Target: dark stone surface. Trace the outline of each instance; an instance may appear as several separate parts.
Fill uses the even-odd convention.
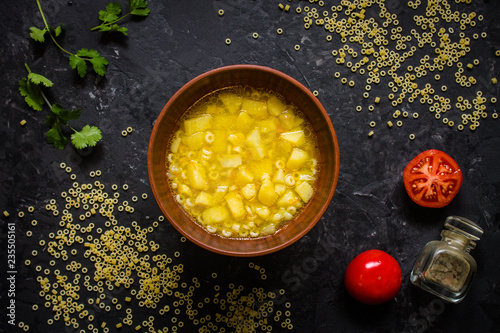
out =
[[[96,49],[110,61],[107,77],[100,78],[91,73],[81,80],[68,64],[68,58],[50,42],[39,44],[29,39],[29,26],[43,26],[35,1],[0,2],[0,29],[3,33],[0,54],[2,105],[0,163],[0,210],[10,212],[10,218],[1,217],[1,314],[10,300],[5,273],[8,223],[15,223],[16,247],[16,322],[22,321],[30,325],[30,332],[75,332],[58,322],[49,327],[45,320],[54,314],[44,309],[34,268],[36,264],[48,265],[49,257],[36,242],[59,229],[58,220],[45,210],[45,204],[71,186],[71,180],[59,166],[62,161],[72,167],[80,182],[88,181],[90,170],[102,170],[100,181],[107,184],[130,184],[130,195],[149,194],[149,198],[136,203],[133,219],[146,228],[161,214],[150,192],[146,166],[147,144],[154,121],[167,100],[187,81],[210,69],[230,64],[247,63],[269,66],[288,74],[319,93],[318,97],[331,116],[340,144],[341,166],[339,183],[330,207],[315,228],[301,240],[278,253],[256,258],[228,258],[205,251],[192,244],[180,242],[180,235],[165,221],[151,237],[161,244],[160,252],[170,255],[180,250],[186,280],[199,277],[201,298],[212,296],[214,283],[209,275],[217,271],[220,286],[240,283],[248,291],[254,286],[262,286],[267,290],[286,289],[285,300],[291,302],[292,321],[295,332],[500,332],[500,250],[500,148],[499,121],[487,117],[476,131],[450,129],[437,120],[418,102],[403,105],[404,110],[421,113],[419,119],[406,119],[402,127],[385,128],[395,109],[385,100],[370,114],[362,95],[364,78],[337,64],[329,52],[341,46],[338,36],[326,43],[324,29],[313,25],[308,31],[303,28],[302,15],[278,10],[279,1],[150,1],[150,17],[123,21],[129,29],[128,37],[89,31],[98,23],[98,11],[106,6],[107,1],[42,1],[46,19],[54,26],[65,22],[63,35],[58,39],[65,48],[74,51],[83,47]],[[437,239],[447,215],[460,215],[476,221],[486,232],[473,254],[478,263],[478,274],[466,299],[458,305],[445,304],[410,284],[409,276],[414,260],[426,242]],[[69,147],[60,151],[47,144],[44,137],[46,111],[31,111],[18,92],[18,81],[26,75],[23,63],[54,81],[48,97],[68,108],[81,107],[84,113],[74,125],[96,124],[103,130],[103,141],[91,152],[81,153]],[[414,204],[407,196],[400,175],[408,161],[422,151],[431,148],[443,150],[457,161],[464,173],[464,182],[459,194],[450,205],[440,209],[425,209]],[[345,267],[359,253],[372,247],[387,251],[400,262],[404,278],[401,291],[393,301],[379,306],[363,306],[349,297],[342,284]],[[498,87],[488,83],[491,77],[499,77],[499,59],[493,55],[500,46],[498,15],[500,8],[498,1],[474,1],[470,6],[449,1],[453,10],[481,13],[486,18],[466,34],[488,32],[488,38],[471,41],[472,50],[462,62],[481,61],[473,72],[479,83],[469,89],[455,88],[453,72],[447,68],[441,73],[442,81],[449,88],[445,96],[455,99],[459,94],[471,99],[479,89],[488,98],[499,97]],[[395,0],[387,0],[386,6],[398,15],[405,32],[413,27],[414,11]],[[141,309],[133,301],[134,325],[120,329],[126,333],[151,314],[160,328],[169,322],[157,312]],[[110,326],[123,318],[125,311],[108,313],[93,307],[96,328],[105,319]],[[247,267],[250,261],[266,268],[267,279],[263,281]],[[358,83],[354,88],[345,87],[333,76],[336,71]],[[389,87],[385,83],[373,86],[371,96],[387,96]],[[2,314],[0,332],[16,331]],[[367,137],[371,120],[377,122],[374,138]],[[124,139],[119,132],[132,125],[134,132]],[[283,4],[306,6],[307,2],[282,0]],[[119,222],[127,226],[133,217],[125,215]],[[487,113],[497,112],[495,104],[487,103]],[[195,332],[194,328],[187,324],[180,332]],[[30,310],[34,302],[41,305],[37,313]],[[35,229],[29,223],[34,217],[40,221]],[[287,331],[274,323],[273,332]],[[82,320],[79,329],[87,329],[88,321]],[[19,210],[26,212],[24,219],[16,217]],[[36,206],[35,213],[27,213],[27,207]],[[356,105],[364,105],[362,112],[355,112]],[[27,258],[33,262],[29,268],[23,264]],[[122,300],[126,292],[112,294]],[[226,10],[223,17],[216,14],[220,8]],[[23,118],[28,121],[25,127],[18,125]],[[414,141],[407,139],[410,133],[417,135]],[[225,38],[232,38],[231,46],[224,43]],[[27,230],[34,231],[31,239],[26,236]],[[252,32],[259,32],[259,39],[252,38]],[[293,49],[295,43],[302,46],[298,52]],[[56,267],[64,270],[64,264],[58,262]],[[31,257],[34,248],[41,254]],[[275,34],[281,26],[284,35]]]

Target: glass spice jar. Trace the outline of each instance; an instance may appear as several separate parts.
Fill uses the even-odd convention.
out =
[[[445,229],[441,233],[442,240],[438,241],[432,241],[426,244],[416,261],[410,276],[410,279],[413,284],[443,299],[452,303],[457,303],[463,300],[469,290],[470,284],[476,272],[477,268],[475,259],[469,254],[470,250],[474,249],[477,241],[481,238],[483,231],[477,224],[465,218],[457,216],[448,216],[444,224]]]

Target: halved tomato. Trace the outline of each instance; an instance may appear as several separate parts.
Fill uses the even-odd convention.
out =
[[[416,203],[424,207],[439,208],[449,204],[458,192],[462,184],[463,178],[461,170],[457,163],[447,154],[438,150],[432,149],[423,152],[416,156],[406,167],[403,173],[403,179],[406,190],[411,199]]]

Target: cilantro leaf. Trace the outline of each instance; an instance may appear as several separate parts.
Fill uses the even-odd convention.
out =
[[[27,104],[36,111],[41,111],[43,107],[44,101],[42,96],[40,87],[37,85],[32,83],[25,78],[22,78],[19,83],[19,88],[20,94],[24,97]]]
[[[120,32],[127,36],[128,35],[127,33],[128,29],[125,27],[121,27],[117,24],[107,25],[103,23],[104,24],[102,24],[96,28],[100,29],[97,31],[104,32],[109,32],[107,31],[114,32]]]
[[[45,123],[48,128],[52,128],[55,125],[59,125],[59,120],[57,116],[53,115],[48,115],[45,120]]]
[[[81,131],[77,131],[68,124],[68,120],[77,119],[81,116],[81,109],[76,109],[69,111],[64,109],[60,104],[56,103],[51,106],[51,114],[46,119],[46,125],[50,128],[46,135],[48,143],[53,144],[55,148],[63,149],[68,141],[65,135],[62,133],[61,126],[65,125],[72,129],[74,132],[71,136],[71,143],[78,149],[82,149],[90,146],[94,146],[102,137],[100,129],[94,126],[85,125]]]
[[[128,35],[127,33],[128,29],[125,27],[121,27],[117,24],[114,24],[110,26],[108,31],[111,31],[120,32],[127,36]]]
[[[46,134],[46,139],[48,143],[59,149],[64,149],[67,143],[67,139],[63,134],[59,124],[55,123],[51,128]]]
[[[89,146],[95,146],[98,141],[101,140],[102,136],[100,129],[94,126],[85,125],[81,131],[73,133],[71,136],[71,141],[77,149],[83,149]]]
[[[92,31],[97,30],[103,32],[120,32],[127,36],[128,29],[120,26],[116,23],[129,15],[148,16],[150,12],[148,5],[146,0],[129,0],[129,13],[126,14],[120,17],[121,13],[121,4],[115,2],[107,4],[106,9],[99,11],[99,18],[102,22],[101,25],[95,27],[91,29]]]
[[[79,50],[78,50],[76,54],[77,56],[82,57],[94,58],[100,56],[98,52],[96,50],[83,48]]]
[[[81,113],[81,109],[75,109],[71,111],[63,109],[61,105],[57,103],[55,103],[54,105],[53,103],[51,110],[54,115],[59,119],[56,121],[65,124],[67,124],[69,120],[76,119],[80,117]]]
[[[134,15],[143,16],[148,16],[150,12],[150,10],[148,7],[147,1],[145,0],[129,0],[129,8],[130,14]]]
[[[51,110],[53,114],[59,117],[59,115],[63,113],[65,111],[60,104],[56,103],[55,102],[52,106]]]
[[[30,32],[30,35],[32,39],[38,42],[43,42],[45,41],[45,37],[44,36],[47,31],[46,27],[42,30],[35,27],[31,27],[29,28]]]
[[[81,58],[75,55],[71,55],[69,61],[70,65],[73,69],[77,68],[78,73],[80,77],[84,77],[86,75],[87,65],[84,59]]]
[[[52,30],[57,38],[62,32],[62,28],[63,24],[61,24],[56,28],[54,29],[53,27]]]
[[[45,40],[45,33],[50,32],[54,33],[55,37],[59,36],[62,32],[62,28],[63,24],[60,24],[58,27],[54,28],[53,27],[49,25],[47,26],[43,29],[39,29],[35,27],[30,27],[29,29],[31,38],[39,42],[44,42]]]
[[[39,74],[33,73],[29,73],[28,76],[28,80],[33,83],[37,85],[42,84],[46,87],[50,87],[53,86],[53,82],[48,79],[45,77]]]
[[[79,118],[82,110],[79,108],[69,111],[67,110],[66,110],[58,117],[62,118],[62,120],[67,122],[70,120],[75,120]]]
[[[83,57],[83,59],[88,60],[92,65],[94,70],[98,75],[105,76],[106,74],[106,67],[108,63],[107,59],[101,56],[96,50],[83,48],[78,51],[76,55],[79,57]]]
[[[100,10],[99,13],[99,19],[105,23],[112,22],[118,19],[120,14],[122,10],[121,4],[116,2],[112,3],[108,3],[106,7],[106,10]]]
[[[99,29],[98,31],[102,32],[111,31],[111,27],[107,25],[104,24],[104,23],[99,26],[97,26],[94,30],[98,28]]]

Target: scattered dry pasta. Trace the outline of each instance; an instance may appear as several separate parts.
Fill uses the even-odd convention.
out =
[[[325,30],[327,42],[335,37],[340,39],[341,47],[331,51],[337,65],[346,66],[352,72],[361,74],[365,82],[365,90],[362,94],[366,102],[378,104],[384,100],[378,96],[372,101],[368,93],[373,85],[386,84],[388,89],[387,100],[391,106],[397,108],[406,103],[419,102],[434,114],[435,119],[441,119],[441,113],[448,112],[447,116],[458,119],[459,115],[454,112],[452,98],[445,96],[446,92],[455,90],[446,85],[435,86],[441,78],[440,72],[454,76],[456,84],[461,87],[472,87],[479,82],[473,75],[475,66],[481,66],[479,59],[469,59],[473,40],[488,38],[486,33],[476,26],[484,18],[463,6],[463,11],[455,10],[446,0],[426,1],[415,0],[407,3],[408,7],[416,11],[410,19],[414,22],[414,27],[405,32],[399,22],[400,18],[387,7],[385,0],[342,0],[339,4],[326,9],[317,1],[311,1],[305,6],[297,2],[295,12],[303,17],[301,22],[306,30],[310,30],[314,26]],[[469,117],[470,129],[475,130],[479,125],[479,120],[487,118],[486,107],[486,98],[482,98],[480,90],[472,100],[463,99],[469,103],[458,109]],[[459,121],[449,121],[445,125],[461,130]],[[456,4],[469,4],[471,0],[456,0]],[[356,81],[350,80],[348,86],[353,87]],[[491,84],[497,84],[497,79],[492,77]],[[403,19],[407,19],[408,12],[403,12]],[[345,84],[349,81],[344,78],[340,81]],[[464,67],[471,71],[466,75]],[[499,57],[500,51],[496,50],[495,55]],[[340,73],[336,72],[335,77],[339,79]],[[434,81],[426,79],[429,75]],[[459,29],[452,27],[455,23]]]
[[[280,317],[281,313],[274,301],[277,295],[260,287],[235,286],[232,282],[226,286],[218,284],[213,288],[213,294],[203,293],[203,301],[199,303],[196,291],[202,286],[197,277],[188,280],[183,277],[185,266],[180,260],[182,254],[178,250],[170,256],[160,250],[160,245],[150,238],[165,217],[161,216],[150,224],[134,221],[124,224],[119,221],[120,207],[134,209],[126,199],[128,184],[122,185],[122,192],[118,193],[120,187],[114,183],[108,193],[106,185],[97,181],[93,183],[73,183],[61,196],[49,200],[46,209],[52,211],[61,206],[65,207],[53,225],[57,228],[46,237],[42,237],[29,252],[30,258],[23,261],[26,269],[33,269],[39,289],[40,303],[32,305],[32,311],[37,311],[41,305],[53,312],[48,319],[46,311],[42,314],[48,324],[63,330],[59,325],[67,326],[77,331],[84,327],[91,332],[102,332],[129,327],[137,331],[164,332],[175,332],[186,326],[187,331],[209,332],[218,326],[218,332],[228,332],[238,327],[268,331],[272,330],[272,322],[264,318],[278,316],[277,325],[292,325],[289,317]],[[102,321],[105,315],[112,311],[121,313],[119,321],[109,322]],[[253,265],[263,281],[267,278],[263,267]],[[155,318],[166,315],[170,316],[168,321],[155,322]],[[25,321],[18,323],[23,330],[28,330],[29,326]],[[217,273],[213,273],[211,283],[217,283]],[[213,314],[209,309],[214,306],[218,308],[217,314]],[[144,308],[138,314],[133,315],[136,308]],[[146,201],[148,195],[144,193],[140,196]],[[112,290],[119,289],[123,290],[115,295]],[[133,202],[137,201],[137,196],[131,196]],[[36,226],[36,220],[32,220],[31,226]],[[143,313],[149,313],[149,317],[144,318]],[[180,244],[187,239],[182,236]],[[70,168],[62,163],[61,168]],[[107,221],[101,226],[103,218]]]

